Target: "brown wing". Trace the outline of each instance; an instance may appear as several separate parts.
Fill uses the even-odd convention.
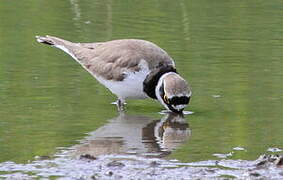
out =
[[[140,70],[139,64],[141,60],[145,60],[148,64],[150,70],[158,67],[162,65],[169,65],[174,66],[174,63],[170,56],[163,50],[154,44],[147,41],[139,40],[115,40],[103,43],[84,43],[80,45],[85,48],[82,49],[80,48],[74,50],[74,55],[92,72],[97,75],[110,80],[115,80],[122,81],[125,77],[125,72],[134,72]]]
[[[173,66],[174,68],[174,63],[171,57],[163,50],[156,45],[150,42],[142,40],[129,39],[121,40],[115,40],[106,42],[92,43],[74,43],[55,37],[50,36],[42,37],[37,36],[38,42],[44,43],[49,45],[53,45],[65,51],[75,57],[86,68],[94,74],[102,77],[109,80],[115,80],[120,81],[125,78],[125,72],[134,72],[140,70],[139,64],[141,60],[145,60],[148,64],[150,70],[157,68],[163,65]],[[57,46],[63,46],[63,48]]]

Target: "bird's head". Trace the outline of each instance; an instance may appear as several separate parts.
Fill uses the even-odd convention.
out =
[[[159,102],[167,109],[172,111],[173,112],[178,113],[182,113],[185,107],[189,104],[192,92],[188,84],[181,76],[174,72],[170,72],[163,74],[159,80],[157,85],[155,89],[156,96]]]

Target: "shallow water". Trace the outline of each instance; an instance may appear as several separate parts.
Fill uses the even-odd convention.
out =
[[[26,163],[37,157],[51,156],[60,150],[83,145],[77,141],[88,141],[92,138],[98,142],[97,137],[114,142],[120,148],[117,152],[152,155],[187,162],[214,160],[223,158],[230,159],[254,160],[261,154],[268,152],[273,153],[270,149],[283,149],[282,116],[283,96],[282,92],[283,62],[283,20],[283,4],[281,0],[267,1],[260,0],[244,1],[210,0],[192,1],[92,1],[88,0],[50,1],[17,1],[2,0],[0,6],[0,31],[1,35],[0,52],[0,162],[12,161],[18,163]],[[126,116],[129,118],[120,118],[115,106],[110,105],[116,98],[95,80],[67,55],[56,49],[44,46],[35,42],[34,35],[54,35],[78,42],[91,42],[125,38],[139,38],[154,42],[167,51],[175,60],[179,73],[189,81],[193,90],[193,96],[190,107],[186,110],[194,113],[184,117],[181,124],[183,129],[183,141],[171,144],[174,148],[168,148],[158,136],[151,137],[149,144],[145,140],[154,127],[171,127],[162,123],[166,115],[157,113],[163,109],[158,103],[151,100],[132,100],[128,102]],[[94,137],[91,135],[100,133],[102,128],[106,129],[104,133]],[[147,129],[146,136],[141,135],[143,129]],[[237,147],[245,149],[241,151],[233,149]]]

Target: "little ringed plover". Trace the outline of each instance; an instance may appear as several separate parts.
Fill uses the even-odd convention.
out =
[[[144,40],[132,39],[112,40],[112,41],[92,43],[74,43],[57,37],[49,36],[36,36],[37,41],[60,49],[67,53],[72,57],[85,69],[102,84],[118,97],[117,104],[119,110],[123,110],[125,101],[127,99],[141,99],[150,97],[151,98],[156,99],[167,109],[177,113],[182,113],[183,109],[188,105],[192,94],[191,90],[187,82],[177,73],[173,59],[162,49],[153,43]]]

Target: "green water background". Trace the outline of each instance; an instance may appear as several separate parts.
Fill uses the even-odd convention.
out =
[[[0,162],[6,161],[25,162],[37,156],[51,155],[57,151],[59,147],[69,147],[73,145],[87,133],[105,124],[107,120],[117,116],[116,107],[109,104],[116,98],[66,54],[55,49],[38,44],[35,40],[34,35],[54,35],[77,42],[88,42],[105,41],[114,39],[133,38],[145,39],[154,42],[167,51],[175,60],[179,73],[189,81],[193,90],[193,97],[189,109],[195,113],[186,118],[192,130],[192,136],[181,148],[173,152],[169,158],[175,158],[185,161],[194,161],[214,159],[213,153],[230,153],[233,147],[242,146],[246,151],[236,152],[232,158],[253,159],[271,147],[283,148],[283,122],[282,118],[283,94],[283,20],[283,2],[279,0],[266,1],[262,0],[239,1],[229,0],[178,0],[174,1],[148,0],[143,1],[131,0],[107,0],[103,1],[95,0],[67,0],[63,1],[53,0],[25,0],[21,1],[1,0],[0,7]],[[157,113],[163,108],[157,103],[151,100],[130,100],[127,106],[128,114],[141,115],[157,119],[163,116]]]

